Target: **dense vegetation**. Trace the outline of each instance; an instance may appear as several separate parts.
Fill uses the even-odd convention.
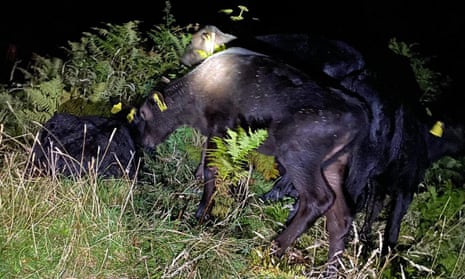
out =
[[[282,227],[293,201],[289,199],[280,202],[264,204],[258,197],[269,189],[276,175],[272,159],[258,155],[254,150],[265,135],[261,131],[250,138],[242,131],[231,131],[228,140],[219,143],[219,148],[212,155],[223,159],[215,161],[221,172],[221,183],[226,190],[233,186],[235,195],[231,196],[227,190],[219,191],[216,197],[215,220],[207,224],[198,224],[194,215],[203,187],[194,174],[205,138],[190,128],[179,129],[152,154],[145,154],[145,162],[137,179],[101,179],[97,177],[74,178],[54,177],[30,177],[26,171],[31,148],[40,125],[56,111],[65,111],[80,115],[109,115],[114,99],[136,105],[164,78],[175,78],[188,70],[179,64],[178,57],[189,41],[189,26],[176,26],[167,5],[165,22],[145,31],[139,30],[139,22],[133,21],[120,25],[107,24],[84,33],[79,42],[70,42],[65,49],[68,55],[64,58],[35,56],[30,67],[17,70],[23,78],[0,88],[0,278],[302,278],[317,276],[324,266],[328,248],[323,218],[298,240],[290,254],[279,260],[269,256],[270,240]],[[384,262],[379,257],[380,246],[365,256],[356,231],[363,216],[356,221],[344,259],[341,278],[465,278],[465,197],[463,160],[444,158],[430,169],[403,223],[399,245],[400,249]],[[434,99],[439,83],[437,77],[408,45],[393,41],[391,47],[404,55],[409,55],[425,90],[424,100]],[[381,239],[383,224],[376,223],[375,230]]]

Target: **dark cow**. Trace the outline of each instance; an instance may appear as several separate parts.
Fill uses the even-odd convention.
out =
[[[207,25],[192,35],[191,41],[180,59],[185,66],[193,66],[198,64],[214,53],[236,46],[253,50],[271,56],[275,59],[298,68],[309,74],[321,84],[325,84],[334,87],[340,87],[340,80],[359,73],[365,69],[365,62],[361,54],[347,43],[337,40],[331,40],[307,34],[267,34],[243,39],[224,32],[212,25]],[[281,175],[275,183],[272,190],[262,196],[263,200],[277,200],[285,196],[296,198],[297,194],[286,175]],[[204,151],[216,147],[207,140],[201,161],[195,175],[209,184],[214,183],[214,169],[210,168]],[[277,163],[281,174],[285,174],[285,169]],[[290,220],[296,211],[292,210],[289,217]],[[207,185],[208,190],[214,187]],[[200,205],[205,204],[203,200]]]
[[[145,146],[152,148],[163,141],[179,126],[187,125],[197,129],[203,134],[210,138],[214,136],[223,137],[227,129],[234,129],[238,127],[257,129],[263,128],[268,130],[268,138],[258,151],[275,156],[285,169],[287,175],[298,193],[300,205],[285,229],[274,239],[277,246],[276,254],[280,255],[321,216],[325,215],[328,221],[327,228],[330,240],[329,259],[334,260],[336,255],[345,248],[344,238],[349,230],[353,216],[342,186],[345,176],[350,174],[347,167],[352,159],[351,151],[353,147],[357,147],[366,136],[368,121],[367,117],[368,113],[364,103],[348,94],[342,94],[338,89],[321,86],[307,75],[290,66],[278,62],[267,56],[239,48],[231,48],[211,56],[186,75],[166,85],[163,94],[157,92],[141,106],[136,120]],[[205,187],[202,204],[199,208],[202,215],[207,209],[214,189],[214,185]]]
[[[355,72],[361,71],[364,67],[364,61],[361,54],[345,42],[314,37],[307,34],[268,34],[245,39],[238,38],[231,34],[225,33],[215,26],[207,25],[192,35],[191,41],[180,60],[185,66],[195,66],[213,54],[231,47],[238,46],[269,55],[278,60],[299,68],[310,74],[321,83],[336,87],[340,85],[338,81]],[[286,176],[281,176],[271,191],[262,197],[266,200],[276,200],[286,195],[296,198],[296,192]],[[196,176],[208,183],[212,183],[215,171],[209,167],[205,157],[205,150],[214,148],[211,141],[207,140],[199,167],[196,172]],[[286,171],[278,164],[281,175]]]
[[[134,178],[137,172],[140,156],[134,140],[134,133],[127,122],[118,119],[98,116],[77,116],[65,113],[55,113],[55,115],[44,124],[34,144],[31,159],[36,171],[49,175],[60,175],[80,177],[87,174],[92,174],[107,178],[129,177]]]
[[[350,169],[354,174],[350,177],[358,179],[346,183],[347,188],[359,211],[363,207],[367,213],[366,221],[362,229],[362,237],[366,239],[370,233],[371,227],[384,205],[387,195],[392,198],[384,237],[383,254],[387,253],[389,248],[393,248],[397,242],[401,221],[426,170],[433,162],[446,155],[461,156],[464,150],[464,133],[463,124],[457,124],[438,122],[425,114],[424,110],[417,102],[420,92],[407,60],[386,49],[377,51],[374,56],[378,61],[369,60],[369,68],[364,57],[351,46],[341,41],[317,38],[304,34],[270,34],[239,42],[243,45],[264,51],[301,69],[315,77],[330,83],[334,86],[334,82],[356,94],[366,101],[370,108],[371,118],[369,127],[370,133],[361,146]],[[196,65],[214,52],[225,49],[233,41],[238,41],[237,37],[222,32],[214,26],[206,26],[192,36],[192,40],[181,61],[187,65]],[[262,197],[265,199],[276,200],[286,195],[299,199],[289,177],[283,175],[274,185],[273,189]],[[439,134],[429,131],[434,124],[442,126],[433,130]],[[369,185],[362,185],[369,177]],[[280,172],[285,174],[285,169],[281,167]],[[318,75],[323,72],[326,76]]]
[[[320,70],[339,81],[342,86],[356,94],[366,101],[371,110],[370,133],[361,147],[359,154],[354,156],[360,159],[354,160],[350,170],[359,172],[350,177],[355,178],[360,177],[362,181],[368,178],[370,185],[363,186],[355,181],[347,183],[346,189],[356,202],[356,207],[365,209],[366,219],[361,232],[362,239],[368,240],[372,225],[390,197],[387,211],[388,216],[383,239],[382,254],[385,255],[396,246],[402,220],[428,168],[436,161],[446,156],[460,157],[465,155],[465,130],[462,122],[458,122],[433,109],[434,117],[427,114],[425,108],[418,102],[421,92],[408,60],[387,49],[379,50],[366,59],[350,46],[336,41],[335,47],[328,48],[328,53],[336,54],[341,63],[336,62],[331,58],[325,63],[325,55],[313,55],[325,52],[314,48],[324,45],[320,42],[316,44],[305,44],[312,49],[298,51],[295,59],[307,64],[313,60],[312,71]],[[287,195],[293,196],[293,189],[283,176],[270,192],[266,194],[265,198]],[[266,41],[276,46],[282,46],[287,55],[292,56],[292,40],[278,41],[281,36],[271,35],[272,40]],[[300,35],[296,37],[288,36],[299,39],[294,42],[298,44],[305,36]]]
[[[391,197],[388,207],[388,217],[383,240],[382,254],[385,255],[396,246],[402,220],[406,213],[415,193],[418,193],[418,186],[421,182],[427,169],[436,161],[446,156],[459,157],[465,155],[465,132],[463,124],[458,123],[438,121],[434,123],[430,120],[419,120],[417,116],[401,105],[393,114],[390,120],[394,121],[389,131],[388,141],[391,145],[384,150],[388,151],[382,156],[386,161],[378,162],[376,166],[372,166],[377,170],[370,179],[371,191],[364,194],[368,201],[365,205],[367,216],[361,232],[362,238],[368,241],[372,225],[385,205],[387,196]],[[360,155],[360,160],[365,160],[364,156]]]

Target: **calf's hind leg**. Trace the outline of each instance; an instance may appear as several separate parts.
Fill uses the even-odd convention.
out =
[[[288,154],[289,158],[293,158],[289,161],[294,165],[282,161],[285,168],[295,187],[298,192],[299,198],[299,205],[294,216],[287,226],[275,239],[276,248],[275,255],[282,256],[286,249],[303,233],[315,222],[315,220],[327,212],[332,205],[335,199],[335,195],[326,183],[319,165],[314,165],[307,167],[300,165],[295,165],[295,162],[303,162],[306,160],[300,159],[296,159],[299,155],[295,154]]]
[[[398,191],[393,194],[391,208],[387,223],[385,228],[383,245],[382,250],[382,255],[388,255],[390,249],[394,249],[397,243],[399,235],[401,225],[403,217],[404,217],[413,198],[413,191]]]
[[[331,188],[335,195],[335,201],[325,215],[327,219],[326,222],[329,239],[329,249],[328,258],[330,263],[336,260],[337,256],[344,251],[345,245],[345,238],[349,231],[353,218],[352,212],[347,204],[343,189],[344,177],[344,173],[346,169],[347,159],[347,155],[343,155],[326,167],[323,172],[327,183]]]

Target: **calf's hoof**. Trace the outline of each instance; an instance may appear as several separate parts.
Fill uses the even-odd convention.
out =
[[[273,240],[271,244],[271,247],[270,254],[273,256],[280,258],[285,254],[286,250],[287,249],[283,249],[277,240]]]
[[[201,224],[205,223],[211,219],[210,210],[210,209],[203,206],[199,206],[196,212],[195,216],[198,222]]]

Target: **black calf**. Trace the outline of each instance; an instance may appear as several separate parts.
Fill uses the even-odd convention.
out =
[[[81,176],[87,174],[96,174],[102,177],[126,177],[133,178],[136,174],[139,157],[130,129],[124,121],[98,116],[76,116],[64,113],[57,113],[44,124],[33,147],[32,162],[36,169],[42,173],[50,175],[59,174],[70,176]]]
[[[166,85],[164,94],[156,93],[147,99],[139,111],[141,117],[137,121],[144,145],[152,148],[163,141],[179,126],[186,125],[196,128],[206,136],[223,136],[228,128],[233,129],[237,127],[266,128],[269,135],[266,141],[258,150],[266,154],[274,155],[286,170],[286,174],[298,193],[300,205],[284,231],[279,234],[275,240],[278,256],[282,253],[323,214],[328,218],[327,228],[330,236],[329,258],[333,260],[338,252],[344,250],[344,236],[348,233],[353,215],[347,204],[352,203],[344,193],[343,180],[349,173],[347,167],[352,159],[352,148],[359,146],[359,141],[364,139],[368,123],[367,110],[363,103],[348,94],[343,94],[337,89],[321,86],[305,74],[288,65],[279,63],[269,57],[239,48],[231,48],[210,57],[185,76]],[[200,209],[205,211],[214,190],[214,184],[206,186]]]
[[[360,53],[344,42],[313,37],[306,34],[273,34],[258,36],[253,38],[243,39],[223,32],[215,26],[207,25],[192,35],[191,42],[180,59],[183,64],[189,66],[196,65],[215,53],[236,46],[245,47],[271,56],[276,60],[283,61],[308,73],[321,84],[336,87],[340,87],[338,79],[342,79],[352,74],[363,70],[365,63]],[[296,192],[285,173],[285,169],[277,163],[282,176],[276,181],[272,190],[263,196],[263,200],[276,200],[286,196],[297,197]],[[215,148],[211,140],[207,140],[201,160],[196,172],[196,176],[207,184],[205,189],[213,189],[215,170],[211,169],[204,155],[207,149]],[[197,218],[201,213],[205,211],[199,207]],[[295,212],[291,211],[290,220]],[[201,201],[200,206],[202,207],[205,203]]]
[[[387,254],[388,248],[393,248],[397,242],[401,221],[426,170],[433,162],[446,155],[457,156],[463,155],[465,147],[463,124],[451,125],[447,123],[445,129],[440,133],[433,134],[429,131],[436,121],[427,116],[417,101],[421,94],[409,65],[405,58],[399,56],[386,49],[377,51],[368,59],[368,67],[364,57],[356,50],[344,42],[311,37],[306,34],[275,34],[259,36],[250,40],[239,40],[234,36],[222,32],[214,26],[207,26],[193,35],[191,44],[181,60],[187,64],[196,64],[215,51],[223,49],[232,42],[264,51],[301,69],[327,84],[344,87],[357,95],[367,103],[370,109],[369,135],[354,153],[350,168],[352,174],[344,184],[359,211],[363,206],[367,214],[366,221],[362,229],[362,235],[365,239],[371,231],[371,227],[384,205],[387,196],[392,197],[384,239],[383,253]],[[296,192],[292,185],[292,181],[285,174],[283,167],[280,172],[284,174],[275,184],[272,190],[263,196],[267,199],[276,200],[286,195],[296,197]],[[194,53],[203,53],[202,57]],[[342,94],[348,94],[344,89]]]
[[[452,156],[456,157],[465,155],[465,131],[462,124],[454,125],[450,123],[446,124],[439,122],[433,123],[421,121],[401,106],[397,112],[395,118],[396,123],[393,128],[393,134],[389,141],[393,147],[385,158],[387,163],[381,171],[371,179],[372,187],[372,192],[368,194],[371,201],[366,209],[367,217],[362,230],[362,237],[368,240],[371,230],[371,226],[385,205],[386,196],[390,196],[389,215],[385,229],[382,254],[387,254],[389,250],[395,248],[398,239],[401,223],[415,194],[418,190],[418,186],[423,179],[426,171],[434,162],[445,156]]]

